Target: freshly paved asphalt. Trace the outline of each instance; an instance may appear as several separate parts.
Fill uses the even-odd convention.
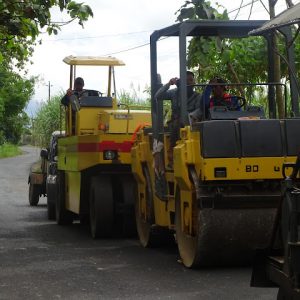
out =
[[[268,289],[250,288],[251,268],[210,268],[199,270],[188,270],[178,262],[178,256],[176,247],[149,249],[142,248],[136,239],[118,239],[92,240],[88,228],[77,223],[66,227],[58,226],[55,222],[47,221],[46,210],[46,198],[41,198],[38,207],[30,207],[28,201],[28,187],[27,182],[28,174],[31,163],[37,160],[39,155],[39,150],[32,147],[23,147],[24,154],[14,158],[0,159],[0,299],[154,299],[276,299],[277,289]]]

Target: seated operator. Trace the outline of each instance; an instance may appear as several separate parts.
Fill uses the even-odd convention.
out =
[[[88,95],[87,91],[83,89],[84,85],[84,81],[83,78],[79,77],[77,77],[74,82],[74,89],[68,89],[66,95],[61,99],[61,103],[65,106],[68,106],[69,102],[70,104],[71,96],[73,95],[78,96],[75,98],[79,99],[83,96],[87,96]],[[75,110],[78,110],[76,109],[72,108]]]
[[[74,89],[68,89],[66,94],[61,100],[61,104],[67,107],[71,102],[71,108],[72,106],[71,114],[72,124],[70,129],[72,134],[75,134],[76,112],[78,112],[80,108],[80,97],[85,96],[87,96],[87,91],[83,89],[84,85],[84,81],[81,77],[77,77],[74,82]]]
[[[238,103],[238,98],[230,94],[226,93],[227,88],[226,87],[226,81],[219,77],[215,77],[210,80],[203,93],[200,100],[200,103],[195,111],[189,114],[190,120],[191,122],[200,121],[204,119],[203,108],[205,111],[205,118],[207,119],[209,116],[209,109],[216,106],[224,106],[228,108],[236,110],[240,110]],[[220,85],[217,84],[220,83]]]
[[[227,93],[226,92],[227,89],[225,85],[226,83],[224,79],[218,77],[214,77],[209,83],[214,85],[211,86],[212,91],[212,95],[209,100],[208,107],[209,108],[216,106],[220,106],[233,107],[233,108],[237,107],[238,103],[237,102],[237,98]],[[219,83],[222,85],[217,85]]]

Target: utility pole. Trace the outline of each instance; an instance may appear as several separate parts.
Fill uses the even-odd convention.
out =
[[[48,81],[48,100],[50,103],[51,93],[51,88],[52,84],[51,86],[50,81]]]

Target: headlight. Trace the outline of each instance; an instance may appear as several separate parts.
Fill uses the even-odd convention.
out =
[[[227,171],[226,167],[216,167],[218,168],[214,168],[214,177],[217,178],[226,178],[227,176]]]
[[[117,155],[117,151],[111,150],[105,150],[103,153],[104,160],[113,160],[117,159],[118,153]]]

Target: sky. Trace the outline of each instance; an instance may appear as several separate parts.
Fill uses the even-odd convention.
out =
[[[39,76],[40,80],[35,87],[35,92],[26,110],[29,115],[33,117],[40,102],[47,101],[49,94],[49,84],[50,86],[50,96],[59,94],[68,88],[69,80],[69,66],[62,61],[65,56],[72,55],[113,56],[124,61],[126,66],[116,68],[116,86],[118,91],[125,91],[131,93],[136,92],[141,99],[147,95],[143,92],[150,83],[150,62],[149,39],[152,32],[175,23],[177,17],[174,13],[186,2],[182,0],[126,0],[112,0],[108,1],[100,0],[86,0],[78,2],[83,2],[92,8],[94,16],[85,23],[83,28],[74,22],[66,26],[55,36],[41,35],[42,44],[35,47],[35,51],[32,58],[33,64],[28,66],[28,76]],[[159,72],[164,83],[171,78],[177,76],[179,72],[176,61],[177,60],[178,44],[175,39],[170,38],[160,42],[159,49],[161,63]],[[96,89],[101,91],[104,87],[99,83],[104,81],[100,75],[103,71],[96,67],[82,67],[77,71],[77,75],[85,78],[85,88]],[[228,9],[230,18],[249,19],[251,5],[246,6],[239,11],[237,10],[241,3],[248,4],[251,0],[221,0],[217,1],[211,0],[212,5],[217,2]],[[260,1],[256,0],[252,9],[251,19],[268,19],[268,14]],[[69,19],[66,14],[62,14],[57,10],[52,11],[54,21],[65,21]],[[278,0],[276,14],[286,8],[284,0]],[[269,1],[263,0],[266,5]],[[297,4],[300,0],[294,0]]]

